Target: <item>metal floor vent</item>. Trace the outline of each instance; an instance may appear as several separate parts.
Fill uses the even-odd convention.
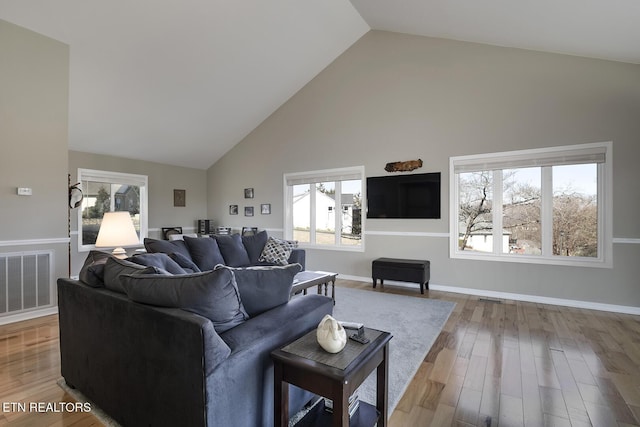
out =
[[[482,302],[488,302],[493,303],[502,304],[502,301],[498,299],[488,298],[479,298],[479,301]]]
[[[0,316],[17,313],[51,305],[51,269],[52,251],[40,251],[38,252],[0,253]]]

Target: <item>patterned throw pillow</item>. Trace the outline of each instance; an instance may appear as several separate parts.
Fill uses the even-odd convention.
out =
[[[271,263],[278,265],[287,265],[290,256],[293,249],[297,247],[296,242],[293,242],[269,237],[267,242],[260,256],[259,261]]]

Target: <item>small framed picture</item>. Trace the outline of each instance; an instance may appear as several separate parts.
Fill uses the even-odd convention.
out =
[[[238,205],[230,205],[229,208],[229,214],[232,215],[238,215]]]
[[[185,207],[186,205],[186,190],[182,189],[174,189],[174,207]]]
[[[250,199],[254,198],[254,189],[252,188],[245,188],[244,191],[244,198],[246,199]]]
[[[254,207],[252,206],[246,206],[244,209],[244,215],[247,216],[254,216]]]
[[[269,215],[271,212],[271,204],[261,204],[261,214],[265,215]]]

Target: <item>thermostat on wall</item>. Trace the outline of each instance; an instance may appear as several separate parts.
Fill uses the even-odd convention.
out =
[[[23,196],[31,196],[32,194],[32,188],[28,188],[20,187],[17,190],[17,194]]]

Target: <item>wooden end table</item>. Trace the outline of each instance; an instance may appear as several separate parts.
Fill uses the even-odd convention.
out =
[[[331,284],[331,297],[335,303],[335,283],[338,273],[319,271],[303,271],[295,275],[291,295],[302,291],[305,296],[307,293],[307,289],[314,286],[317,286],[317,293],[321,295],[324,286],[324,295],[328,297],[328,285]]]
[[[317,342],[315,329],[287,346],[270,353],[274,363],[274,425],[284,427],[288,426],[289,383],[319,395],[333,400],[333,414],[324,411],[324,402],[319,402],[296,426],[372,426],[387,427],[388,390],[389,342],[392,337],[391,333],[365,328],[365,334],[371,341],[364,345],[348,339],[347,344],[340,353],[331,354],[323,350]],[[375,368],[377,372],[376,397],[376,406],[361,401],[357,411],[349,419],[349,398]]]

